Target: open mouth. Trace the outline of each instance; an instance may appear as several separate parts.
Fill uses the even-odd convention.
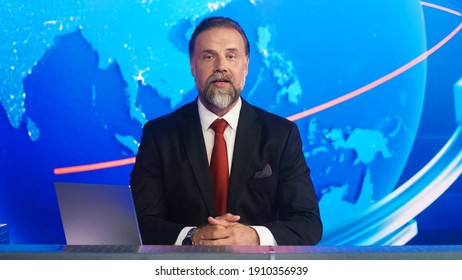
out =
[[[229,80],[225,78],[217,78],[219,79],[214,79],[209,83],[212,84],[216,87],[220,87],[218,88],[224,87],[228,87],[230,83],[230,80]]]
[[[227,79],[216,79],[211,81],[213,82],[211,83],[227,83],[231,82]]]

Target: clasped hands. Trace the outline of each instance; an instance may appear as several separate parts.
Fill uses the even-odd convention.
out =
[[[192,238],[194,246],[195,245],[259,245],[260,243],[257,232],[252,227],[239,223],[240,216],[227,213],[227,214],[213,218],[214,217],[208,217],[208,224],[205,226],[197,229]]]

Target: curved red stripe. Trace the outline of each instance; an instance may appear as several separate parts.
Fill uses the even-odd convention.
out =
[[[380,85],[403,73],[424,60],[429,56],[440,48],[445,44],[459,32],[462,28],[462,23],[458,26],[448,35],[436,45],[429,50],[420,55],[416,58],[401,67],[386,75],[356,90],[337,98],[312,108],[300,113],[287,117],[288,120],[294,121],[308,116],[318,112],[329,108],[337,105],[360,95],[371,89]]]
[[[115,167],[120,166],[127,165],[135,163],[135,157],[131,157],[131,158],[109,161],[98,163],[83,165],[67,167],[59,168],[55,168],[54,170],[54,174],[57,175],[65,174],[82,172],[91,171],[102,169]]]
[[[429,50],[419,56],[401,67],[386,75],[356,90],[337,98],[297,114],[287,117],[288,120],[294,121],[327,109],[349,100],[362,94],[369,90],[382,84],[392,79],[413,67],[427,58],[454,37],[462,28],[462,23],[436,45]],[[55,168],[53,173],[57,175],[73,173],[91,171],[108,168],[132,164],[135,163],[135,157],[92,164],[83,165],[60,168]],[[462,16],[462,14],[458,12],[441,6],[426,2],[421,1],[421,6],[426,6],[444,11],[458,16]]]
[[[427,2],[422,1],[419,3],[423,6],[425,6],[441,10],[458,16],[462,16],[462,14],[459,12],[442,6]]]

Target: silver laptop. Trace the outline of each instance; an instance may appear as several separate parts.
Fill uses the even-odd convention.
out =
[[[79,184],[75,183],[55,183],[55,188],[59,206],[61,217],[66,239],[68,245],[141,245],[141,240],[130,188],[128,185]]]

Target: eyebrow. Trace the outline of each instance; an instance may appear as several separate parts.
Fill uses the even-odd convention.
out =
[[[204,49],[200,51],[202,52],[200,53],[214,53],[212,54],[218,53],[217,51],[209,49]],[[226,49],[225,50],[225,51],[232,52],[240,52],[239,49],[235,48],[228,48]]]

